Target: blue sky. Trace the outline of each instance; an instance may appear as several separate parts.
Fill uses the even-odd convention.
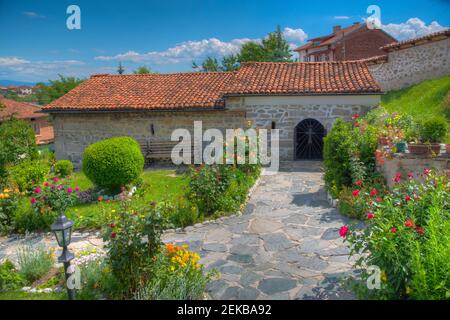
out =
[[[86,77],[94,73],[114,73],[120,60],[128,73],[140,65],[146,65],[158,72],[190,71],[192,60],[200,61],[207,55],[219,57],[237,51],[242,43],[251,39],[259,39],[280,25],[292,47],[302,44],[309,38],[329,33],[333,25],[349,25],[368,17],[366,10],[369,5],[374,4],[380,6],[383,28],[399,39],[405,39],[436,31],[450,26],[450,0],[389,1],[359,0],[352,1],[252,0],[160,0],[156,1],[130,0],[125,1],[87,0],[0,0],[0,79],[31,81],[45,81],[56,78],[57,73]],[[81,10],[81,30],[68,30],[66,26],[67,6],[77,4]]]

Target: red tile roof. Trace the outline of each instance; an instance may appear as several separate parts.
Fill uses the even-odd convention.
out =
[[[38,118],[47,116],[46,114],[40,113],[41,109],[40,107],[27,103],[15,101],[16,100],[7,99],[0,95],[0,120],[2,120],[11,117],[13,114],[16,118],[23,119]]]
[[[329,94],[352,94],[377,93],[381,91],[369,71],[365,63],[356,61],[342,62],[290,63],[244,63],[239,71],[234,72],[157,74],[137,75],[97,75],[93,76],[65,95],[44,107],[43,110],[50,112],[69,110],[82,110],[86,111],[107,110],[157,110],[198,109],[220,108],[224,106],[224,96],[240,94],[293,94],[306,95]]]
[[[323,62],[301,63],[245,63],[241,68],[234,78],[233,87],[228,91],[227,95],[240,94],[276,94],[280,95],[284,94],[307,95],[334,94],[347,94],[380,93],[381,90],[369,71],[365,63],[358,61],[348,61],[346,62]]]
[[[392,51],[399,50],[405,48],[411,47],[424,44],[430,42],[442,40],[450,37],[450,29],[447,29],[442,31],[433,33],[428,35],[408,40],[389,44],[380,48],[382,50],[387,52]]]

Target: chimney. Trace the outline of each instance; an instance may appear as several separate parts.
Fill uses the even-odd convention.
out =
[[[335,33],[341,30],[341,26],[339,25],[335,26],[333,28],[333,33]]]

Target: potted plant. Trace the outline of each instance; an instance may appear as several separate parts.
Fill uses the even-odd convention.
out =
[[[442,118],[437,117],[426,120],[418,126],[418,136],[413,142],[408,144],[408,148],[411,154],[434,155],[432,154],[438,155],[440,152],[440,142],[442,142],[446,136],[448,131],[448,124],[446,120]]]

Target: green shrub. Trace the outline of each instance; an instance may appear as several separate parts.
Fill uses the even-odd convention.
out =
[[[111,268],[112,274],[117,281],[124,297],[129,297],[135,293],[140,284],[145,283],[151,279],[153,272],[153,263],[155,256],[159,253],[162,242],[161,237],[162,232],[167,226],[166,222],[156,206],[148,206],[141,210],[129,209],[124,202],[116,221],[110,224],[104,235],[104,240],[107,241],[105,248],[107,252],[107,262]]]
[[[27,198],[22,198],[19,203],[19,206],[15,214],[13,225],[15,231],[19,233],[34,232],[45,232],[50,231],[50,227],[53,222],[54,224],[57,214],[47,211],[39,211],[35,209]]]
[[[43,182],[48,174],[50,169],[47,165],[42,162],[38,160],[34,161],[30,160],[25,160],[19,164],[8,168],[9,179],[13,184],[17,185],[21,192],[28,192],[32,191],[35,187]]]
[[[192,225],[199,221],[201,218],[199,214],[198,208],[194,205],[189,203],[183,203],[178,205],[177,205],[168,217],[170,223],[176,228],[181,227],[183,228],[187,226]]]
[[[69,160],[60,160],[56,162],[54,169],[56,175],[60,177],[65,177],[70,176],[73,172],[73,165],[71,161]]]
[[[86,148],[83,157],[83,171],[90,180],[99,187],[111,190],[117,190],[121,187],[133,182],[138,179],[143,170],[144,164],[144,158],[141,152],[139,144],[133,139],[129,137],[116,137],[95,143]]]
[[[17,189],[12,187],[7,187],[0,191],[0,233],[7,233],[13,230],[14,226],[13,227],[14,218],[18,209],[19,205],[20,195]]]
[[[0,264],[0,291],[15,290],[20,288],[26,284],[26,280],[21,274],[17,272],[13,264],[10,260],[6,260]]]
[[[432,143],[440,143],[444,140],[448,133],[448,124],[446,119],[438,117],[436,117],[424,121],[420,128],[420,137],[423,142]]]
[[[403,183],[398,175],[394,178],[397,182],[390,193],[384,196],[374,209],[372,215],[367,217],[368,224],[366,228],[350,227],[345,240],[351,248],[351,254],[359,257],[356,267],[367,266],[376,266],[380,268],[381,274],[381,289],[367,290],[366,281],[373,273],[363,269],[361,284],[359,288],[366,297],[381,299],[448,299],[450,295],[450,200],[450,185],[445,177],[438,177],[432,174],[428,170],[424,170],[425,182],[421,184],[411,179]]]
[[[18,257],[19,271],[30,283],[40,278],[51,270],[53,266],[54,262],[53,253],[49,251],[42,247],[43,246],[34,248],[27,246],[25,246],[18,249]]]
[[[26,159],[35,159],[38,154],[35,139],[35,134],[33,129],[29,124],[24,121],[12,118],[0,124],[0,176],[4,176],[6,172],[5,168],[7,164],[16,164]]]
[[[119,291],[119,286],[115,278],[112,276],[111,271],[107,263],[102,259],[94,259],[80,265],[79,264],[81,280],[80,278],[81,288],[77,293],[77,300],[96,300],[104,298],[113,299]]]

